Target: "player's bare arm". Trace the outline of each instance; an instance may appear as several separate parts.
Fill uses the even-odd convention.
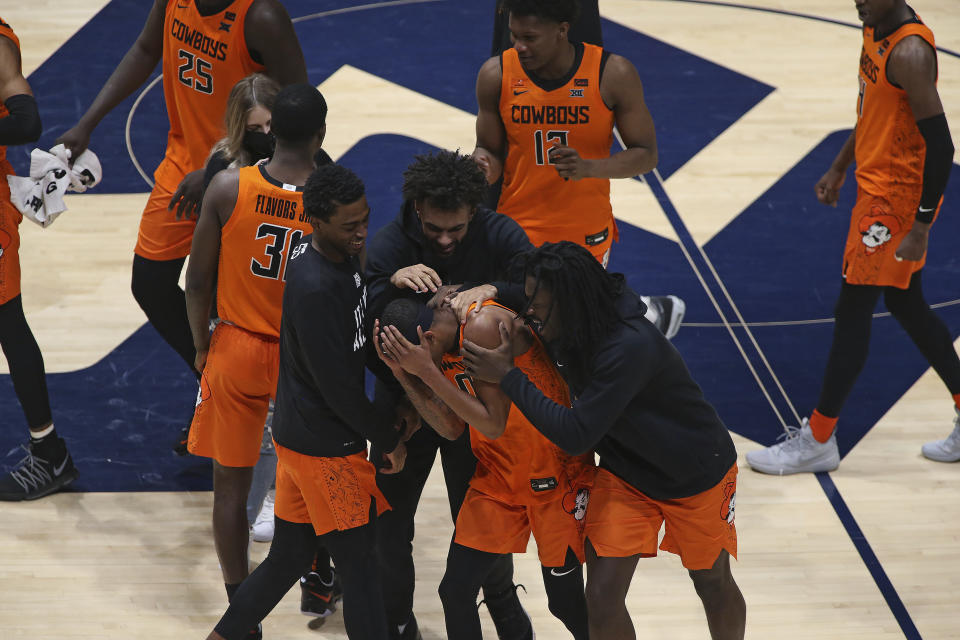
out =
[[[42,127],[37,106],[28,82],[22,75],[21,58],[19,51],[14,42],[5,37],[0,37],[0,101],[6,105],[9,115],[0,120],[0,144],[5,145],[23,144],[35,141],[40,137]]]
[[[220,171],[210,183],[203,204],[203,214],[195,227],[190,259],[187,270],[185,291],[187,312],[195,347],[197,352],[195,367],[200,372],[204,368],[210,341],[209,321],[220,251],[221,231],[229,218],[237,201],[239,188],[239,174],[237,169]]]
[[[506,155],[506,132],[499,111],[500,89],[502,74],[499,57],[494,57],[487,60],[479,71],[476,86],[478,105],[478,113],[476,125],[476,146],[472,156],[484,172],[489,183],[495,183],[502,175],[504,159]]]
[[[895,254],[900,259],[915,261],[922,259],[926,251],[929,231],[933,217],[947,183],[954,153],[954,149],[940,98],[936,86],[937,64],[934,50],[919,36],[906,37],[891,51],[887,69],[888,79],[903,88],[918,126],[927,146],[923,174],[923,189],[913,225],[901,242]]]
[[[601,96],[607,106],[613,110],[616,126],[626,149],[607,158],[587,159],[581,158],[575,147],[557,146],[551,152],[550,157],[560,176],[568,179],[595,178],[628,178],[651,171],[656,167],[658,160],[656,136],[653,119],[645,102],[642,83],[634,65],[623,56],[611,55],[606,64],[600,85]]]
[[[854,160],[855,156],[856,131],[855,127],[828,170],[815,185],[815,192],[817,199],[822,203],[836,208],[840,189],[844,183],[847,169]]]
[[[57,139],[56,143],[63,143],[71,153],[71,157],[75,158],[87,148],[91,134],[102,119],[117,105],[145,82],[162,57],[162,33],[166,0],[155,0],[153,6],[141,32],[85,113],[77,124]]]
[[[437,398],[436,394],[417,378],[403,369],[399,361],[389,356],[382,343],[381,330],[379,320],[375,320],[373,335],[373,346],[378,356],[389,368],[407,395],[407,398],[416,410],[438,434],[447,439],[454,440],[461,435],[465,426],[462,420]]]
[[[246,20],[244,34],[249,49],[258,55],[266,69],[266,74],[278,82],[281,86],[308,81],[304,58],[300,45],[290,18],[284,6],[277,0],[258,0],[251,5]]]
[[[510,403],[508,398],[494,385],[483,384],[475,388],[476,397],[462,391],[444,375],[430,357],[425,338],[420,330],[421,343],[416,346],[407,341],[395,327],[389,326],[382,331],[382,348],[409,373],[416,376],[434,392],[438,398],[468,424],[490,438],[497,438],[504,430]],[[471,327],[479,318],[490,317],[485,313],[477,316],[464,330],[466,335],[487,344],[490,340],[489,333],[483,321],[476,327]],[[498,333],[496,343],[500,342]]]

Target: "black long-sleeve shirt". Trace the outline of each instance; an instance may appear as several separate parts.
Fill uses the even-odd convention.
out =
[[[598,347],[588,372],[580,382],[567,376],[571,366],[560,360],[558,370],[567,380],[574,398],[572,408],[566,408],[545,397],[518,368],[511,370],[501,382],[501,387],[532,424],[546,437],[570,454],[579,454],[595,449],[601,459],[599,464],[651,498],[665,500],[691,496],[716,486],[736,460],[736,451],[728,431],[691,376],[679,353],[657,328],[643,317],[644,305],[633,291],[626,289],[618,301],[618,309],[624,321]]]
[[[365,320],[367,293],[365,282],[357,259],[341,263],[331,262],[311,245],[312,236],[306,236],[298,247],[292,248],[286,271],[280,337],[280,367],[273,428],[274,438],[280,445],[304,454],[320,457],[340,457],[363,451],[369,439],[380,451],[389,452],[396,447],[399,440],[392,413],[376,408],[365,395],[364,378],[369,342]]]
[[[452,256],[444,257],[434,253],[423,234],[421,224],[412,203],[406,202],[397,217],[378,232],[369,244],[366,271],[369,284],[371,317],[378,318],[391,299],[410,294],[409,290],[396,289],[390,282],[391,276],[399,269],[417,264],[423,264],[435,270],[444,284],[463,284],[465,289],[482,284],[490,283],[497,287],[499,296],[515,309],[523,304],[522,285],[505,281],[506,269],[513,257],[533,248],[523,229],[509,217],[480,206],[468,225],[466,234]]]

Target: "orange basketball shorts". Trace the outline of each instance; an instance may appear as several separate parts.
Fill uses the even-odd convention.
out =
[[[169,160],[165,159],[154,175],[156,181],[149,197],[141,218],[135,252],[139,256],[152,260],[161,261],[182,258],[189,255],[196,222],[194,218],[177,220],[176,211],[168,209],[171,198],[183,177],[182,171],[176,169]]]
[[[881,197],[870,195],[860,189],[853,209],[844,253],[843,276],[848,284],[857,285],[890,286],[904,289],[908,288],[912,275],[925,265],[926,255],[919,261],[896,261],[895,253],[900,243],[912,226],[919,194],[913,189],[908,189],[902,194]]]
[[[188,439],[188,450],[195,455],[213,458],[221,465],[231,467],[253,467],[258,460],[269,401],[275,394],[277,384],[279,361],[279,345],[276,339],[249,332],[236,326],[220,322],[212,335],[207,361],[201,377],[198,400]]]
[[[591,234],[573,236],[572,234],[558,233],[551,229],[525,229],[529,239],[534,246],[539,246],[547,242],[557,242],[567,240],[579,244],[585,248],[606,268],[608,263],[612,245],[619,237],[619,232],[615,220],[611,217],[608,227]]]
[[[565,565],[568,548],[573,550],[581,564],[584,560],[585,515],[590,494],[589,486],[581,483],[565,494],[558,494],[554,500],[524,504],[514,504],[503,501],[470,487],[457,517],[454,540],[457,544],[477,550],[499,554],[525,552],[531,533],[536,541],[541,565],[548,567],[561,567]]]
[[[20,295],[21,291],[21,268],[19,258],[20,237],[19,232],[19,225],[22,220],[22,216],[15,206],[10,203],[8,198],[0,199],[0,306]],[[0,179],[4,182],[3,186],[6,187],[5,175],[0,172]]]
[[[586,515],[586,537],[600,557],[656,556],[658,536],[661,527],[666,523],[665,535],[658,549],[679,555],[684,567],[690,570],[711,569],[722,550],[727,550],[735,559],[737,555],[737,536],[734,522],[737,468],[736,463],[718,484],[704,492],[685,498],[662,501],[651,499],[618,477],[604,469],[598,469]]]
[[[316,534],[321,535],[336,530],[343,531],[368,524],[372,499],[376,501],[377,516],[391,508],[376,484],[376,470],[366,457],[366,451],[343,457],[317,457],[301,454],[275,443],[277,466],[275,505],[275,515],[284,520],[296,523],[312,524]]]

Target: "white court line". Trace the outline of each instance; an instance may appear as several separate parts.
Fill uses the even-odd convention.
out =
[[[431,2],[442,2],[446,0],[388,0],[386,1],[324,11],[295,18],[290,21],[296,23],[323,17],[381,8]],[[125,129],[125,141],[129,157],[137,171],[152,191],[154,182],[143,169],[133,152],[131,140],[132,119],[139,105],[146,95],[162,78],[162,73],[152,80],[147,86],[143,88],[131,107],[126,120]]]

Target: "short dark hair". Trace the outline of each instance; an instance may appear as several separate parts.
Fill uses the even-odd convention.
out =
[[[552,295],[550,316],[559,315],[562,333],[556,344],[551,345],[558,357],[571,361],[570,373],[573,380],[583,382],[594,356],[602,341],[623,321],[617,307],[617,300],[626,289],[623,274],[608,272],[588,250],[574,242],[563,241],[556,243],[547,243],[515,257],[510,268],[522,283],[529,276],[535,281],[533,295],[526,305],[526,309],[539,289],[544,286]]]
[[[327,104],[322,94],[314,86],[307,83],[299,83],[284,87],[276,96],[271,115],[271,131],[277,139],[287,143],[298,144],[306,143],[323,129],[327,112]]]
[[[442,210],[452,211],[468,205],[472,210],[483,201],[487,188],[486,178],[471,156],[461,154],[457,151],[442,150],[435,153],[415,156],[414,162],[404,172],[403,196],[405,200],[424,201]]]
[[[558,23],[565,22],[572,24],[580,15],[580,0],[502,0],[500,11],[504,13],[520,16],[532,16],[544,20]]]
[[[304,207],[307,215],[328,221],[338,206],[353,203],[360,199],[365,193],[365,188],[361,179],[351,170],[341,165],[333,163],[316,168],[308,179],[304,187],[303,196]]]
[[[407,297],[402,297],[393,300],[387,304],[382,313],[380,319],[380,327],[393,326],[397,329],[413,344],[419,344],[417,329],[418,325],[425,331],[429,330],[432,324],[433,312],[424,304],[414,299]]]

